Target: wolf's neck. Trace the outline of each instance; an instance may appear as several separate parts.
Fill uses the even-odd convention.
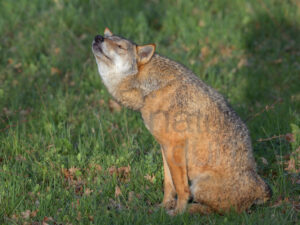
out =
[[[118,101],[122,104],[126,106],[137,110],[141,108],[144,102],[144,98],[151,93],[164,87],[177,79],[181,76],[178,72],[179,66],[173,61],[164,57],[155,54],[149,62],[139,67],[137,73],[126,75],[126,76],[113,73],[109,73],[107,77],[104,73],[100,73],[103,81],[111,95]]]
[[[117,73],[114,71],[100,71],[102,70],[98,67],[101,78],[104,84],[107,88],[110,94],[114,97],[116,96],[116,92],[117,92],[120,85],[127,77],[132,77],[132,75],[130,74],[121,73]]]
[[[137,75],[137,78],[139,82],[139,86],[142,91],[143,95],[146,96],[152,92],[160,89],[176,79],[178,79],[178,75],[175,66],[174,61],[156,54],[155,54],[150,61],[146,64],[140,67],[139,72]]]

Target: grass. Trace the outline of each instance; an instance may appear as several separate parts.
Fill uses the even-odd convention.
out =
[[[277,0],[223,1],[158,1],[84,0],[61,1],[62,0],[0,1],[0,201],[0,224],[37,224],[43,221],[49,224],[293,224],[299,223],[300,180],[298,162],[299,155],[300,63],[300,6],[298,0],[282,1]],[[141,44],[156,42],[158,52],[182,63],[193,70],[199,77],[225,95],[233,107],[246,122],[250,130],[259,173],[270,185],[273,191],[273,197],[269,203],[251,208],[251,212],[237,214],[233,212],[222,216],[214,214],[207,216],[185,214],[170,218],[159,206],[163,196],[163,169],[159,146],[144,126],[139,113],[124,109],[120,111],[109,107],[110,96],[100,80],[91,50],[91,43],[94,36],[103,32],[106,25],[114,32]]]

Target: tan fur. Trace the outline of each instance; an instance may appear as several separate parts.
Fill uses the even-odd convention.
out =
[[[127,44],[126,57],[132,65],[132,70],[116,84],[108,84],[108,89],[115,99],[125,106],[140,111],[146,126],[161,146],[164,168],[164,194],[163,205],[169,210],[175,209],[169,213],[174,214],[183,212],[187,209],[191,213],[198,212],[206,214],[213,212],[226,212],[232,209],[240,212],[248,208],[255,202],[264,202],[270,198],[271,193],[269,188],[256,172],[256,166],[253,156],[251,143],[247,127],[230,107],[222,96],[195,76],[190,70],[178,63],[154,53],[155,45],[138,46],[125,39],[110,34],[104,41],[105,45],[109,45],[112,50],[119,44],[123,42]],[[100,67],[108,65],[114,69],[114,59],[108,62],[99,58],[93,44],[93,49],[100,72]],[[188,205],[189,198],[193,198],[193,204]],[[112,69],[116,74],[119,72]]]

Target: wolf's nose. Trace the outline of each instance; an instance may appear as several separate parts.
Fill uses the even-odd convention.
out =
[[[100,35],[96,35],[98,36],[95,36],[94,40],[96,41],[94,42],[103,42],[104,41],[104,37]]]

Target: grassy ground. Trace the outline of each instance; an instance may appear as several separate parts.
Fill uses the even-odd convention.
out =
[[[300,5],[297,0],[205,1],[172,0],[159,1],[83,0],[61,1],[21,0],[17,1],[0,1],[0,224],[38,224],[42,222],[50,224],[251,224],[299,224],[300,196],[299,158],[300,60]],[[101,82],[91,50],[91,43],[94,36],[103,31],[106,25],[115,33],[129,38],[140,44],[156,42],[158,52],[179,61],[189,67],[202,79],[227,97],[234,108],[246,122],[250,130],[259,173],[270,185],[274,194],[272,200],[264,206],[254,207],[248,213],[204,216],[186,214],[170,218],[159,206],[163,196],[162,161],[158,145],[143,125],[139,113],[113,106],[107,91]]]

